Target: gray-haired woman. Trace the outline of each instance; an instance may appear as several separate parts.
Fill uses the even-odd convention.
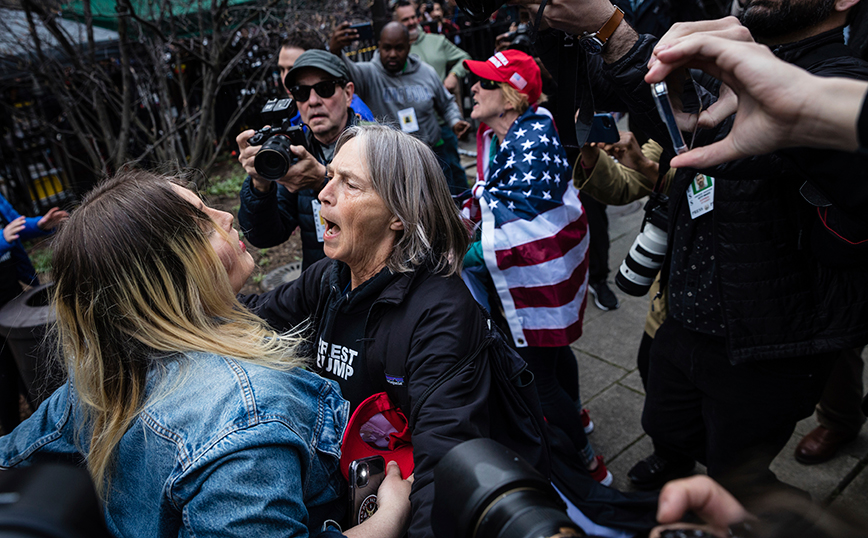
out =
[[[262,295],[242,297],[241,301],[278,329],[288,329],[311,318],[313,351],[320,374],[338,382],[353,411],[367,397],[385,391],[409,418],[417,406],[419,410],[411,424],[415,480],[411,496],[413,514],[409,533],[412,538],[432,535],[430,514],[433,497],[433,467],[449,449],[465,440],[492,436],[488,400],[491,377],[483,367],[464,368],[427,400],[421,396],[444,372],[479,348],[488,330],[487,321],[458,274],[470,236],[452,201],[435,156],[429,148],[409,135],[384,126],[361,126],[348,129],[337,143],[336,155],[329,168],[330,180],[319,196],[324,224],[324,251],[328,257],[307,269],[297,281]]]

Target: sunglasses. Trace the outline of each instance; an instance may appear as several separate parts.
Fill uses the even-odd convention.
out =
[[[336,86],[340,85],[342,86],[347,82],[342,79],[333,79],[319,82],[313,85],[297,85],[290,88],[293,98],[298,102],[306,102],[310,97],[311,90],[316,91],[317,95],[323,98],[329,98],[333,96],[336,90]]]
[[[500,88],[500,82],[487,79],[476,76],[476,81],[480,83],[481,88],[487,90],[494,90]]]

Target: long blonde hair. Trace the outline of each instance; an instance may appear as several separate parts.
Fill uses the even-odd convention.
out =
[[[278,335],[237,302],[226,272],[207,237],[217,226],[207,215],[174,192],[171,178],[141,171],[122,172],[93,189],[57,234],[54,252],[56,325],[61,352],[73,377],[74,388],[86,414],[86,424],[92,428],[87,464],[98,491],[104,496],[110,478],[115,447],[143,407],[146,380],[149,369],[167,356],[190,351],[203,351],[287,370],[303,363],[294,356],[298,338]]]

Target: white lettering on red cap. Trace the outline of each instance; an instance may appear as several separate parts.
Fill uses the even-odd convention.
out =
[[[498,68],[502,66],[502,64],[496,56],[492,56],[487,60],[491,63],[496,67]]]
[[[523,90],[527,85],[527,81],[518,73],[516,72],[512,74],[509,80],[518,90]]]
[[[499,52],[494,55],[494,57],[496,57],[502,64],[503,66],[508,65],[509,61],[507,57],[503,54],[503,53]]]

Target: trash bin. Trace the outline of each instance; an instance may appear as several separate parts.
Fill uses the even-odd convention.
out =
[[[13,354],[21,379],[25,387],[27,400],[34,409],[63,383],[65,375],[64,368],[57,356],[55,342],[46,338],[47,330],[55,320],[54,310],[49,305],[49,297],[53,290],[53,282],[32,288],[6,304],[0,311],[0,336],[5,337],[5,344]]]

